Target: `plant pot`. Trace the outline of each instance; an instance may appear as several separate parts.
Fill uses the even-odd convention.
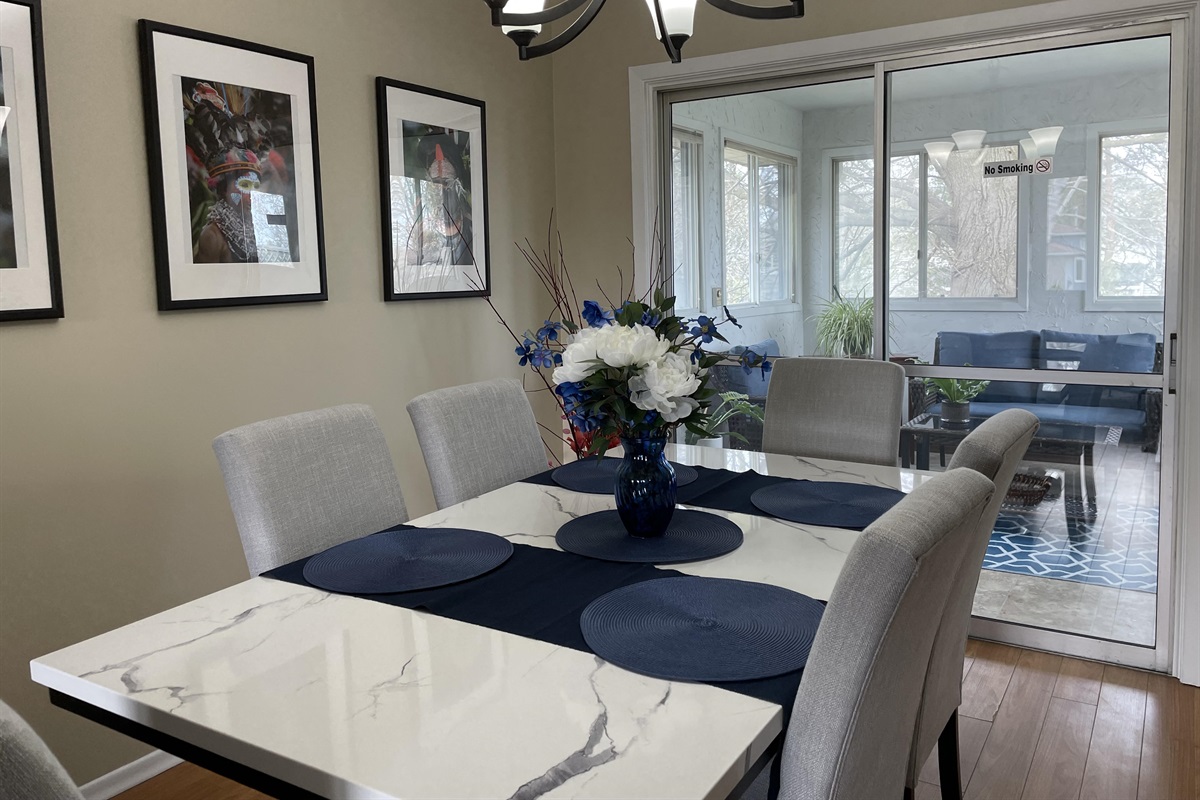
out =
[[[970,421],[970,402],[951,402],[943,401],[940,406],[939,416],[943,424],[950,426],[966,427]]]
[[[712,437],[699,439],[695,443],[697,446],[714,448],[722,448],[724,445],[724,439],[720,436]]]
[[[664,535],[673,515],[677,491],[677,481],[675,472],[665,455],[666,435],[641,438],[621,438],[624,456],[616,471],[615,496],[619,517],[630,535],[639,538],[655,538]]]

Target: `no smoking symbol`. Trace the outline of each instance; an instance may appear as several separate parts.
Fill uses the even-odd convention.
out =
[[[1050,171],[1051,167],[1051,162],[1047,159],[1041,159],[1036,162],[1035,167],[1036,171],[1040,173],[1045,173]]]

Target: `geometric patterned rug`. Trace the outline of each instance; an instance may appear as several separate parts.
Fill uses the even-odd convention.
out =
[[[1158,513],[1156,509],[1117,504],[1109,511],[1105,524],[1109,535],[1102,536],[1097,525],[1075,520],[1068,523],[1059,506],[1058,513],[1032,519],[1024,513],[1005,511],[1000,513],[982,565],[987,569],[1152,593],[1157,591]]]

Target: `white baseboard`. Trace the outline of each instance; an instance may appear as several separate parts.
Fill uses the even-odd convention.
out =
[[[85,800],[108,800],[118,794],[136,786],[165,771],[181,763],[181,759],[160,750],[156,750],[144,756],[96,779],[80,788]]]

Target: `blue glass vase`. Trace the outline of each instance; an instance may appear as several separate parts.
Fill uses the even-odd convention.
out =
[[[621,438],[624,456],[616,471],[615,491],[616,505],[621,520],[630,535],[641,538],[651,538],[663,536],[674,513],[677,491],[677,481],[675,472],[665,455],[666,435],[641,438]]]

